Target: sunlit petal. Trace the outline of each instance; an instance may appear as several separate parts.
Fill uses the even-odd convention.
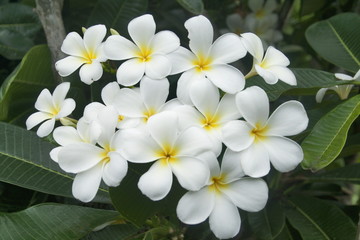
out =
[[[40,137],[44,137],[50,134],[54,128],[55,123],[55,119],[54,118],[50,118],[52,119],[47,120],[41,124],[37,131],[37,135]]]
[[[55,63],[55,67],[58,72],[60,76],[64,77],[68,76],[77,70],[80,66],[86,62],[87,61],[83,58],[75,56],[69,56],[60,60]]]
[[[96,81],[100,79],[103,73],[103,69],[101,63],[96,61],[94,61],[90,64],[85,64],[81,67],[79,72],[81,81],[82,81],[87,84],[91,84],[94,81]]]
[[[154,115],[149,119],[147,124],[148,128],[149,131],[151,135],[158,144],[160,146],[165,150],[165,149],[172,148],[177,138],[178,132],[177,125],[178,127],[178,115],[174,112],[169,111],[165,111]]]
[[[77,131],[74,127],[66,126],[60,126],[55,129],[53,133],[53,137],[57,143],[63,146],[75,143],[82,142],[82,140],[79,135]]]
[[[29,130],[33,128],[33,127],[48,119],[52,118],[53,116],[50,114],[42,112],[36,112],[32,114],[31,114],[26,121],[26,126],[28,131]]]
[[[192,52],[187,49],[183,47],[179,47],[177,50],[167,55],[168,59],[172,62],[172,67],[171,74],[175,74],[186,71],[194,67],[194,64],[191,62],[196,59],[196,57]]]
[[[76,106],[76,104],[74,100],[70,98],[66,99],[65,99],[62,104],[61,109],[56,116],[57,120],[59,118],[65,117],[71,114],[72,113]]]
[[[250,32],[246,33],[241,34],[242,40],[242,42],[245,48],[254,58],[254,63],[260,63],[262,60],[264,55],[264,51],[261,39],[256,35]]]
[[[178,138],[176,144],[177,145],[179,149],[179,153],[178,154],[182,156],[195,156],[205,151],[213,150],[212,149],[212,143],[209,138],[206,132],[202,128],[196,127],[190,127],[186,129],[185,129]]]
[[[201,81],[197,81],[193,83],[190,89],[190,96],[192,101],[195,106],[205,117],[212,118],[216,112],[219,101],[220,96],[219,91],[211,82],[206,79],[206,80]]]
[[[111,152],[107,154],[110,158],[110,161],[106,164],[105,165],[103,171],[103,179],[105,183],[109,186],[114,187],[118,186],[127,173],[128,168],[128,164],[127,162],[119,153],[115,152]]]
[[[68,82],[64,82],[60,84],[54,89],[52,97],[54,105],[60,107],[63,103],[66,96],[70,88],[70,83]]]
[[[212,44],[213,40],[213,28],[211,22],[205,17],[201,15],[190,18],[184,23],[185,27],[188,31],[189,32],[188,37],[190,41],[189,44],[190,49],[198,56],[207,56],[209,50]]]
[[[183,73],[180,77],[177,84],[176,94],[178,99],[184,104],[193,105],[192,101],[191,100],[189,92],[193,82],[197,81],[201,81],[205,79],[205,75],[201,74],[199,74],[193,69]]]
[[[135,58],[133,59],[127,60],[127,61],[121,64],[117,71],[116,75],[118,83],[125,86],[132,86],[139,82],[140,80],[143,76],[145,72],[145,62],[141,62],[139,59]]]
[[[82,57],[84,56],[84,52],[86,52],[82,37],[77,33],[75,32],[70,32],[65,38],[63,42],[61,47],[61,51],[69,55],[78,56],[78,57]]]
[[[112,82],[108,84],[102,89],[101,94],[102,99],[106,106],[107,105],[112,105],[114,104],[114,100],[119,93],[120,89],[119,84],[116,82]]]
[[[253,144],[248,148],[238,153],[238,156],[241,162],[242,167],[245,174],[251,177],[257,178],[260,177],[267,175],[270,170],[270,165],[268,149],[260,143],[255,143],[257,144]]]
[[[107,57],[108,58],[114,60],[123,60],[135,57],[137,52],[139,51],[139,49],[134,43],[123,37],[119,35],[112,35],[110,36],[109,36],[104,44],[104,52]]]
[[[294,74],[289,68],[280,66],[273,66],[266,69],[270,72],[275,75],[282,81],[290,85],[295,86],[297,85],[297,81],[295,76]]]
[[[155,33],[156,25],[152,15],[148,14],[147,14],[136,18],[130,21],[128,25],[128,31],[131,37],[138,47],[147,46],[148,46]]]
[[[47,89],[43,89],[40,93],[35,103],[35,108],[40,111],[50,113],[52,113],[53,107],[53,103],[52,96],[49,90]]]
[[[140,93],[144,101],[145,106],[146,105],[147,109],[152,109],[150,108],[158,109],[165,103],[169,93],[169,86],[170,86],[169,82],[166,78],[164,79],[158,80],[154,80],[147,77],[145,77],[141,80],[140,85]]]
[[[172,65],[171,64],[170,60],[166,57],[162,55],[157,55],[157,54],[151,56],[151,60],[147,62],[146,63],[145,70],[145,74],[149,77],[155,79],[162,79],[166,77],[170,74]]]
[[[214,58],[214,64],[219,63],[230,63],[236,61],[245,56],[247,51],[246,50],[243,46],[242,42],[239,36],[235,34],[231,33],[229,33],[221,36],[214,42],[210,50],[209,57],[210,55],[213,60]]]
[[[100,24],[89,27],[86,31],[85,31],[83,40],[84,42],[85,48],[86,48],[88,52],[95,52],[96,50],[101,44],[104,38],[105,38],[106,32],[107,31],[105,25]]]
[[[163,54],[167,54],[172,52],[176,50],[180,45],[180,40],[176,34],[170,31],[161,31],[157,33],[156,33],[152,39],[151,46],[150,46],[154,52]]]
[[[132,90],[134,89],[125,88],[121,88],[119,92],[114,101],[115,105],[116,105],[119,112],[122,115],[130,117],[142,117],[144,116],[144,112],[146,108],[143,102],[143,100],[139,92]]]

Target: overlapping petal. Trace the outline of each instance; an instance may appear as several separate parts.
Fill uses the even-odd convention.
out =
[[[61,51],[69,55],[80,57],[82,57],[84,52],[86,51],[83,41],[83,40],[79,34],[75,32],[70,32],[65,38],[63,42],[61,47]]]
[[[37,135],[40,137],[44,137],[50,134],[54,128],[55,123],[55,119],[54,118],[50,118],[52,119],[47,120],[41,124],[37,131]]]
[[[209,81],[203,80],[205,81],[197,81],[193,83],[190,89],[190,97],[193,103],[198,110],[206,117],[213,117],[217,109],[220,97],[219,90]]]
[[[178,147],[179,151],[178,155],[183,156],[195,156],[206,151],[212,150],[212,144],[208,136],[205,131],[201,128],[197,127],[190,127],[186,129],[179,135],[179,136],[176,143],[177,147]]]
[[[151,60],[147,62],[146,61],[145,70],[145,74],[149,77],[155,79],[162,79],[169,75],[171,71],[172,66],[170,61],[167,57],[163,55],[156,54],[151,56]]]
[[[245,33],[241,34],[242,40],[242,42],[245,48],[254,58],[254,63],[260,63],[262,60],[264,55],[264,51],[262,43],[260,38],[256,35],[252,33],[248,32],[249,33]]]
[[[29,130],[33,128],[33,127],[39,124],[44,121],[53,117],[51,114],[42,112],[36,112],[32,114],[31,114],[26,121],[26,126],[28,131]]]
[[[68,98],[64,100],[61,106],[61,108],[59,112],[57,113],[56,118],[56,119],[68,116],[69,115],[72,113],[76,106],[76,104],[74,100],[70,98]]]
[[[104,165],[103,174],[103,179],[107,186],[115,187],[118,186],[127,173],[128,168],[128,164],[127,162],[119,153],[115,152],[112,152],[108,153],[108,157],[110,157],[110,161],[106,164]]]
[[[106,56],[110,59],[117,60],[122,60],[132,58],[136,56],[136,54],[139,50],[139,49],[134,43],[127,39],[119,35],[111,35],[113,36],[109,36],[104,44],[104,52]]]
[[[152,39],[150,47],[154,52],[163,54],[167,54],[172,52],[179,48],[180,44],[180,40],[176,34],[170,31],[161,31],[157,33],[156,33]]]
[[[130,21],[128,25],[128,31],[131,37],[138,47],[139,45],[140,49],[143,46],[149,46],[150,42],[155,34],[156,26],[153,16],[149,14],[145,14]]]
[[[64,77],[68,76],[74,72],[82,65],[87,61],[83,58],[75,56],[69,56],[60,60],[55,63],[55,67],[58,72],[60,76]]]
[[[231,33],[228,33],[223,35],[216,39],[212,46],[211,47],[209,55],[213,60],[214,58],[214,64],[221,63],[230,63],[236,61],[245,56],[247,51],[246,50],[243,46],[242,42],[239,36],[235,34]]]
[[[251,145],[249,148],[237,153],[239,159],[240,159],[243,170],[245,174],[251,177],[256,178],[264,176],[268,174],[270,170],[270,162],[269,158],[268,147],[263,146],[266,144],[259,143]]]
[[[145,105],[147,109],[156,108],[153,110],[156,110],[160,108],[165,103],[169,93],[169,87],[170,85],[167,79],[155,80],[151,79],[147,77],[143,77],[140,83],[140,93]]]
[[[222,129],[222,139],[225,145],[229,148],[234,151],[241,151],[247,148],[252,144],[254,140],[254,136],[250,134],[252,129],[251,125],[244,121],[238,120],[233,120],[224,125]]]
[[[97,61],[94,61],[90,64],[85,64],[81,67],[79,72],[81,81],[82,81],[87,84],[91,84],[94,81],[96,81],[100,79],[103,73],[103,69],[101,63]]]
[[[105,38],[106,32],[107,31],[105,25],[100,24],[89,27],[84,33],[84,35],[83,39],[84,45],[88,53],[89,52],[96,52],[97,49],[101,44],[104,38]]]
[[[194,64],[193,66],[192,61],[196,59],[196,57],[192,52],[185,48],[180,46],[177,50],[167,55],[172,64],[172,69],[171,74],[175,74],[186,71],[194,67]]]
[[[188,37],[190,41],[189,46],[192,52],[193,52],[198,56],[207,56],[211,45],[212,45],[213,39],[213,28],[210,21],[205,17],[201,15],[190,18],[186,21],[184,25],[185,27],[188,31]]]
[[[140,80],[143,76],[145,72],[146,63],[145,62],[141,62],[139,59],[135,58],[133,59],[127,60],[127,61],[121,64],[117,71],[116,75],[118,83],[125,86],[132,86],[139,82]]]

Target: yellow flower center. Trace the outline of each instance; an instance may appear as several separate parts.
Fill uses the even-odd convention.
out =
[[[139,59],[140,62],[146,62],[150,61],[151,57],[151,55],[153,51],[151,48],[145,47],[141,47],[139,51],[136,54]]]
[[[258,10],[255,14],[257,18],[263,18],[265,16],[265,12],[264,9],[259,9],[261,10]]]
[[[109,144],[108,144],[104,146],[104,151],[102,151],[100,155],[102,159],[101,162],[105,164],[106,164],[110,161],[110,157],[108,155],[109,151],[110,152],[115,150],[111,148]]]
[[[212,59],[209,57],[207,57],[207,58],[202,55],[199,55],[197,59],[193,61],[193,65],[195,65],[195,69],[199,72],[210,70],[211,68]]]
[[[255,137],[255,141],[260,141],[266,139],[267,135],[266,137],[266,132],[268,131],[268,127],[266,126],[262,126],[258,123],[257,123],[254,128],[250,131],[250,135],[254,136]]]
[[[90,50],[89,52],[85,51],[84,53],[83,51],[83,58],[85,59],[85,63],[87,64],[91,64],[93,61],[93,60],[97,58],[97,56],[95,52],[96,51]]]
[[[118,122],[119,122],[123,121],[125,117],[122,115],[118,115]]]
[[[177,159],[176,157],[178,153],[178,149],[175,147],[173,147],[168,144],[165,144],[162,149],[159,150],[156,154],[156,155],[163,164],[166,165],[169,163],[173,163],[177,161]]]
[[[215,128],[219,127],[219,116],[217,115],[212,116],[211,114],[205,114],[204,118],[201,119],[201,124],[204,129],[208,131],[213,130]]]
[[[146,123],[148,119],[152,116],[157,113],[155,109],[151,108],[147,109],[144,113],[143,111],[144,117],[144,119],[143,119]]]
[[[221,194],[221,189],[227,188],[228,186],[227,184],[223,182],[224,178],[224,177],[225,176],[221,175],[217,177],[212,177],[211,182],[211,183],[208,187],[209,190],[219,194],[220,192]]]

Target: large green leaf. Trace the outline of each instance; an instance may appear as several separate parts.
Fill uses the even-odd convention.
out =
[[[103,210],[71,205],[51,204],[43,204],[34,206],[22,211],[14,213],[0,213],[0,240],[16,240],[21,239],[28,240],[32,239],[41,240],[77,240],[89,233],[96,227],[107,222],[112,221],[117,218],[119,214],[115,211]]]
[[[121,240],[132,240],[134,236],[139,235],[139,229],[132,225],[128,224],[119,224],[117,225],[111,225],[101,230],[92,232],[82,239],[83,240],[110,240],[114,239]]]
[[[360,114],[360,95],[356,95],[336,107],[319,120],[310,133],[301,144],[304,152],[304,160],[302,163],[303,168],[315,171],[325,167],[333,161],[340,153],[346,141],[348,131],[352,123]]]
[[[285,83],[281,81],[274,85],[270,85],[265,82],[261,77],[257,76],[246,80],[246,86],[258,86],[266,91],[271,101],[276,100],[279,96],[287,91],[291,90],[291,94],[299,94],[303,95],[308,94],[314,94],[318,88],[335,86],[336,85],[345,83],[340,81],[335,78],[334,74],[319,70],[311,69],[297,69],[291,69],[294,73],[296,77],[297,81],[297,86],[292,86]]]
[[[303,239],[310,240],[333,240],[331,239],[344,240],[355,239],[356,229],[355,225],[348,216],[335,205],[325,201],[310,197],[300,196],[296,196],[289,198],[289,207],[285,212],[288,220],[294,228],[298,230]]]
[[[190,12],[194,14],[203,14],[204,10],[204,5],[202,0],[177,0],[178,3],[184,8]]]
[[[1,122],[0,123],[0,181],[9,183],[26,188],[46,193],[68,197],[73,197],[71,192],[73,177],[63,171],[59,168],[58,164],[51,160],[49,154],[54,145],[39,138],[35,133],[13,125]],[[106,190],[100,189],[98,196],[94,201],[105,202],[109,202]]]
[[[336,182],[348,182],[358,184],[360,184],[360,164],[358,163],[359,164],[354,164],[348,165],[344,167],[330,170],[322,173],[316,174],[311,175],[310,178],[311,181],[315,181]]]
[[[343,13],[345,14],[340,14],[323,21],[318,22],[312,25],[307,29],[306,34],[307,40],[314,50],[322,57],[328,61],[340,67],[355,73],[360,68],[360,46],[359,42],[360,36],[360,28],[355,26],[360,26],[360,16],[355,13]]]
[[[118,31],[122,35],[127,33],[127,26],[130,20],[142,14],[146,11],[148,2],[147,0],[98,0],[89,18],[88,22],[88,26],[101,23],[101,24],[105,24],[107,28],[112,28]]]
[[[27,109],[32,108],[38,95],[42,89],[51,87],[55,84],[52,73],[50,53],[46,45],[40,45],[32,48],[24,57],[19,65],[6,79],[0,89],[0,120],[3,121],[23,113]]]
[[[34,44],[33,40],[34,36],[41,28],[41,26],[39,22],[36,14],[31,7],[22,4],[16,3],[8,3],[0,6],[0,54],[9,59],[21,59],[24,55]]]

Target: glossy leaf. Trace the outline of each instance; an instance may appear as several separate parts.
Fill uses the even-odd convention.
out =
[[[103,229],[89,233],[86,237],[82,238],[82,240],[109,240],[113,239],[122,240],[127,240],[134,239],[133,237],[137,235],[138,235],[139,229],[129,224],[118,224],[116,225],[112,225],[108,226]]]
[[[77,240],[84,236],[98,226],[107,222],[112,221],[118,217],[118,213],[115,211],[103,210],[78,206],[55,204],[42,204],[34,206],[22,211],[14,213],[0,213],[0,240],[7,240],[29,239],[46,240],[50,239],[55,240]]]
[[[310,178],[311,181],[315,181],[336,182],[348,182],[358,184],[360,184],[360,164],[358,163],[359,164],[354,164],[348,165],[344,167],[331,170],[321,173],[315,175],[311,175]]]
[[[50,194],[68,197],[72,197],[71,189],[72,189],[73,176],[66,173],[60,169],[57,163],[50,159],[49,153],[52,148],[54,148],[54,145],[39,138],[35,133],[10,124],[0,122],[0,181],[9,183],[26,188]],[[105,202],[109,202],[107,191],[102,188],[98,193],[97,198],[93,201]]]
[[[16,3],[8,3],[0,6],[0,54],[5,57],[9,59],[21,59],[24,55],[34,44],[33,40],[34,36],[41,28],[41,26],[39,22],[36,14],[31,7],[22,4]]]
[[[299,68],[297,69],[291,69],[294,73],[296,77],[297,81],[297,86],[292,86],[285,83],[281,81],[273,85],[267,84],[261,77],[257,76],[246,80],[246,86],[258,86],[266,91],[270,100],[273,101],[277,99],[282,94],[290,90],[291,90],[291,94],[296,94],[298,93],[302,95],[314,94],[319,89],[317,88],[336,86],[334,85],[343,84],[343,82],[336,79],[334,74],[319,70],[311,69],[303,69]]]
[[[340,153],[345,143],[349,129],[352,123],[360,114],[360,95],[357,95],[339,105],[320,119],[309,134],[302,143],[302,147],[304,152],[304,159],[302,163],[303,168],[315,171],[323,168],[330,164]]]
[[[342,240],[355,239],[356,229],[355,225],[348,216],[335,205],[325,201],[310,197],[300,196],[294,196],[289,199],[290,206],[285,212],[288,220],[293,227],[298,230],[302,238],[302,239],[313,240],[326,240],[335,239]]]
[[[0,120],[3,121],[23,113],[26,109],[33,108],[36,98],[43,88],[51,88],[54,84],[51,66],[51,61],[49,49],[46,45],[40,45],[32,48],[24,57],[18,66],[5,80],[0,89]]]
[[[202,14],[204,11],[204,5],[202,0],[177,0],[178,3],[184,8],[190,12],[194,14]]]
[[[354,73],[360,68],[360,47],[359,43],[360,35],[360,28],[355,26],[360,26],[360,16],[355,13],[344,13],[316,23],[309,27],[306,32],[306,39],[315,51],[323,58],[339,67],[346,69]]]
[[[122,35],[127,34],[127,26],[130,21],[134,18],[139,16],[145,12],[147,8],[148,0],[98,0],[89,18],[88,22],[88,26],[99,24],[105,24],[107,28],[112,28],[118,31]]]

